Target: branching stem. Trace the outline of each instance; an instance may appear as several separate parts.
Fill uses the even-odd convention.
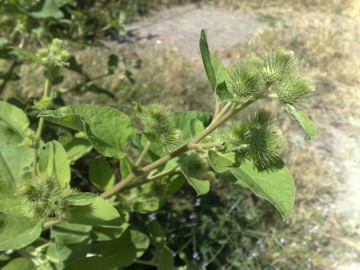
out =
[[[191,141],[187,144],[174,151],[151,163],[141,168],[136,169],[121,181],[115,185],[110,189],[99,195],[103,198],[107,198],[117,193],[137,178],[145,175],[151,171],[162,165],[166,163],[172,159],[190,150],[200,141],[229,119],[234,115],[240,111],[254,102],[256,100],[249,100],[249,101],[240,105],[233,110],[223,113],[227,108],[224,107],[220,113],[223,115],[219,118],[214,119],[208,127]]]
[[[34,149],[33,158],[33,170],[32,175],[35,176],[37,175],[37,166],[39,155],[39,147],[44,124],[44,118],[40,118],[39,121],[39,123],[36,132],[34,136],[34,140],[33,145]],[[43,97],[44,99],[48,97],[48,95],[50,87],[50,80],[48,77],[45,82]]]
[[[149,141],[148,140],[142,152],[137,160],[135,164],[137,166],[139,166],[143,160],[151,146],[151,142]]]

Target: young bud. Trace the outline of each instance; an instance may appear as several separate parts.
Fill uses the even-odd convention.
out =
[[[295,75],[291,75],[286,77],[282,81],[277,84],[277,93],[278,97],[281,102],[286,104],[290,104],[296,107],[300,107],[304,105],[309,94],[311,94],[314,90],[314,86],[311,80],[303,76],[299,75],[293,76]]]
[[[281,81],[287,75],[297,70],[298,64],[296,60],[294,59],[292,51],[286,51],[281,49],[274,52],[269,53],[262,58],[258,58],[258,65],[261,70],[261,74],[264,80],[268,83],[276,83]]]
[[[180,160],[180,164],[185,173],[191,176],[193,176],[197,178],[203,178],[203,177],[206,173],[208,169],[208,163],[203,159],[196,153],[192,153],[184,159]]]
[[[54,39],[50,45],[46,48],[39,49],[36,55],[38,58],[40,63],[50,69],[58,68],[64,66],[65,66],[69,63],[66,62],[69,56],[69,53],[65,50],[63,48],[65,44],[62,40],[58,39]]]
[[[246,140],[249,146],[247,152],[247,156],[253,160],[254,164],[259,170],[263,170],[271,168],[279,159],[281,148],[282,137],[281,132],[275,124],[268,112],[261,110],[250,117],[247,127],[249,134]]]
[[[64,190],[60,188],[54,176],[49,178],[45,175],[39,175],[32,178],[24,180],[19,188],[20,197],[23,198],[23,205],[24,203],[26,212],[33,216],[43,218],[53,215],[58,215],[64,212],[67,206],[65,198],[67,196],[72,192],[68,189]]]
[[[142,106],[139,117],[144,127],[144,131],[149,133],[154,138],[155,142],[159,144],[163,149],[165,151],[170,151],[174,149],[179,143],[180,138],[181,134],[180,130],[176,129],[173,125],[170,119],[170,111],[164,106],[160,104],[151,104],[146,106]]]
[[[224,138],[227,144],[230,148],[230,149],[239,152],[245,152],[248,146],[247,142],[247,138],[249,135],[247,128],[244,124],[237,122],[236,123],[232,123],[229,128],[226,129]]]
[[[251,61],[244,62],[236,66],[229,70],[226,80],[226,84],[230,93],[235,97],[239,98],[240,97],[244,97],[255,96],[260,93],[264,92],[264,84],[259,73],[255,68],[253,61],[249,60]]]

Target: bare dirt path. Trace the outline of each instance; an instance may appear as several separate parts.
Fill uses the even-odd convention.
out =
[[[128,26],[127,31],[130,35],[130,40],[137,41],[141,44],[146,45],[152,45],[160,47],[171,47],[189,57],[200,59],[198,47],[199,33],[201,28],[206,28],[208,31],[208,39],[211,40],[211,47],[217,50],[222,50],[245,41],[251,36],[260,31],[263,26],[254,16],[243,14],[236,14],[230,11],[207,6],[190,5],[171,8],[137,23]]]

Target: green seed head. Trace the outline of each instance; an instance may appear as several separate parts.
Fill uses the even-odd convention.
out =
[[[55,214],[58,215],[64,212],[67,206],[65,198],[72,191],[68,190],[64,190],[60,188],[55,177],[47,177],[47,175],[39,175],[32,178],[24,180],[23,181],[19,189],[20,195],[26,208],[25,211],[32,216],[43,218],[50,216]]]
[[[276,88],[278,97],[281,102],[286,104],[290,104],[296,107],[300,107],[306,104],[307,98],[314,90],[314,86],[311,80],[303,76],[299,75],[289,75],[285,79],[278,83]]]
[[[274,52],[269,53],[262,58],[257,59],[257,64],[261,71],[261,75],[266,82],[271,84],[280,82],[286,75],[296,71],[298,67],[298,63],[293,56],[295,54],[291,51],[287,51],[281,49]]]
[[[46,48],[39,49],[36,55],[39,60],[39,62],[45,66],[50,69],[53,69],[61,67],[68,65],[67,60],[69,56],[69,53],[65,50],[63,48],[65,44],[62,40],[58,39],[54,39],[50,45]]]
[[[256,113],[250,117],[249,121],[247,124],[247,128],[249,135],[246,139],[249,146],[248,148],[247,155],[249,158],[253,160],[254,164],[258,169],[263,170],[268,169],[275,165],[279,158],[281,148],[282,136],[281,132],[275,124],[268,112],[261,110]]]
[[[264,84],[259,74],[254,65],[253,61],[248,61],[240,64],[236,66],[229,70],[226,80],[226,84],[230,93],[235,97],[244,97],[255,96],[260,93],[264,92]]]
[[[156,103],[145,106],[142,106],[141,111],[139,117],[144,127],[144,132],[149,132],[156,142],[162,147],[164,151],[170,151],[174,149],[178,146],[181,136],[181,131],[175,128],[170,118],[171,114],[169,110],[165,106]]]

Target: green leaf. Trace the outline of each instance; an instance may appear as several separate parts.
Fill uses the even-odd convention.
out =
[[[121,225],[117,227],[112,228],[102,227],[93,227],[92,232],[92,238],[93,238],[97,241],[105,241],[114,240],[118,238],[125,232],[129,225],[129,214],[125,212],[120,212],[121,221],[120,223]]]
[[[127,115],[116,109],[85,104],[81,105],[64,107],[51,111],[44,111],[38,115],[49,121],[66,127],[80,131],[85,132],[89,140],[99,153],[107,157],[123,158],[127,155],[123,152],[124,148],[129,141],[135,130],[132,125],[131,120]]]
[[[119,214],[117,210],[106,201],[100,197],[97,197],[93,203],[88,205],[82,206],[74,206],[69,211],[66,217],[67,221],[71,223],[81,224],[93,226],[114,227],[121,225],[121,219]]]
[[[31,219],[24,217],[17,217],[5,214],[6,213],[0,213],[0,251],[9,250],[16,250],[24,247],[30,244],[34,241],[39,237],[42,230],[41,225],[41,221]]]
[[[191,138],[192,138],[192,133],[191,120],[196,119],[202,122],[203,126],[206,127],[211,123],[212,117],[211,115],[203,112],[193,111],[188,111],[184,112],[177,112],[173,114],[172,113],[171,120],[174,124],[176,128],[182,131],[182,138],[185,142]]]
[[[61,6],[61,1],[53,0],[46,0],[44,1],[39,1],[37,5],[33,7],[29,10],[27,12],[28,15],[36,19],[45,19],[49,18],[60,19],[64,17],[64,16],[63,12],[59,9],[62,5]]]
[[[197,196],[206,194],[209,192],[210,188],[210,182],[207,180],[200,180],[194,177],[192,177],[188,175],[183,171],[182,172],[188,182],[195,190],[197,194]]]
[[[205,129],[204,126],[203,122],[198,119],[191,119],[190,124],[190,129],[191,137],[195,137]]]
[[[10,128],[15,132],[22,136],[23,136],[23,133],[29,125],[29,121],[26,115],[22,110],[15,106],[3,101],[0,101],[0,121],[2,121]]]
[[[18,269],[25,270],[35,270],[35,268],[31,261],[27,260],[29,259],[21,258],[16,258],[12,260],[3,267],[2,270],[20,270]]]
[[[63,146],[66,151],[69,162],[72,162],[77,160],[92,150],[92,145],[88,139],[86,138],[79,137],[61,136],[59,139],[59,141]]]
[[[93,159],[90,165],[89,173],[89,177],[91,181],[99,190],[103,191],[107,190],[113,186],[115,181],[115,176],[112,169],[108,163],[105,159],[101,157],[96,157],[98,158]]]
[[[164,270],[173,269],[174,267],[174,260],[172,251],[166,246],[159,252],[158,259],[158,270]]]
[[[207,76],[211,84],[212,89],[215,90],[216,84],[216,77],[212,64],[207,39],[207,34],[205,29],[202,29],[201,31],[199,44],[204,68]]]
[[[295,196],[295,189],[293,180],[290,172],[286,166],[281,162],[277,163],[277,168],[273,168],[273,170],[258,171],[250,161],[246,160],[239,166],[236,165],[235,159],[235,155],[229,155],[225,156],[219,154],[214,151],[209,151],[209,161],[214,170],[220,173],[228,170],[239,180],[241,185],[246,186],[252,190],[257,196],[267,200],[273,204],[279,211],[284,219],[288,218],[289,215],[294,204]]]
[[[131,158],[127,156],[121,160],[120,163],[120,169],[121,177],[124,178],[128,176],[133,170],[135,167],[135,166],[134,162],[130,159]]]
[[[66,200],[69,205],[82,206],[88,205],[93,203],[96,200],[97,196],[96,194],[90,193],[76,193],[74,194],[70,194],[70,195],[66,197]]]
[[[129,211],[133,211],[143,213],[153,212],[161,208],[168,198],[178,191],[184,183],[184,177],[179,174],[164,177],[164,178],[155,182],[151,182],[140,187],[131,189],[130,194],[122,195],[119,197],[122,204],[128,207]]]
[[[78,270],[82,269],[91,270],[97,270],[102,269],[107,270],[111,269],[112,266],[103,258],[98,256],[95,256],[91,257],[87,257],[73,262],[68,265],[63,269],[66,270]]]
[[[26,213],[24,213],[23,205],[19,203],[19,197],[16,196],[13,191],[7,190],[1,191],[0,189],[0,212],[14,216],[17,216],[22,217],[26,215]]]
[[[251,96],[245,97],[235,97],[229,92],[225,81],[223,81],[216,86],[216,91],[215,89],[216,94],[220,101],[221,102],[230,102],[245,103],[251,99],[252,98]]]
[[[76,224],[72,224],[65,222],[61,223],[52,227],[51,232],[51,237],[55,242],[56,250],[58,257],[65,265],[70,263],[70,262],[78,260],[85,257],[88,252],[91,243],[90,232],[92,228],[91,226],[82,225]]]
[[[117,69],[119,64],[119,60],[118,56],[114,54],[110,54],[108,57],[108,61],[107,64],[108,68],[108,72],[109,74],[113,74]]]
[[[141,257],[142,255],[147,249],[149,245],[149,238],[144,234],[137,231],[131,230],[127,230],[121,237],[115,240],[103,242],[101,246],[101,253],[108,263],[115,267],[126,267],[131,265],[136,259]]]
[[[211,62],[214,72],[216,80],[216,85],[220,84],[220,83],[224,82],[227,74],[227,69],[222,65],[220,60],[216,57],[213,55],[211,55],[210,58],[211,58]]]
[[[14,187],[16,182],[20,180],[26,172],[30,170],[33,157],[33,149],[26,145],[21,145],[23,138],[11,129],[4,123],[0,120],[0,179],[4,181],[9,188]]]
[[[304,113],[299,110],[298,110],[293,106],[289,104],[285,104],[284,107],[285,105],[286,110],[290,113],[300,126],[303,130],[307,136],[308,139],[312,139],[316,134],[316,128],[314,124],[308,119]]]
[[[164,231],[162,227],[159,222],[155,220],[151,220],[148,224],[148,228],[150,232],[151,241],[152,245],[154,245],[156,249],[160,249],[164,247],[166,244],[166,236]]]
[[[38,168],[40,173],[47,173],[49,177],[55,175],[59,185],[62,188],[68,187],[69,185],[71,175],[70,170],[70,165],[68,160],[66,151],[60,143],[56,141],[51,141],[45,145],[45,149],[40,153]]]

